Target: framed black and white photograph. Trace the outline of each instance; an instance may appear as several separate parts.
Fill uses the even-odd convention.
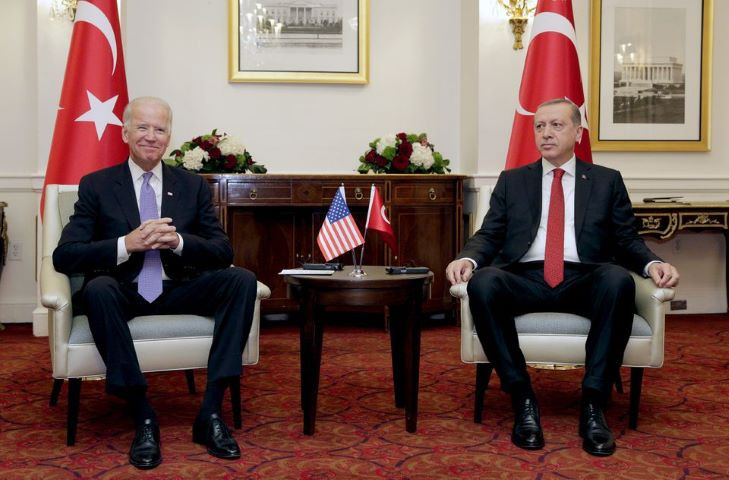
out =
[[[710,149],[710,124],[712,29],[713,0],[591,0],[590,88],[590,126],[592,150],[617,151],[704,151]]]
[[[336,83],[363,84],[368,82],[369,0],[229,0],[229,81],[236,82]]]

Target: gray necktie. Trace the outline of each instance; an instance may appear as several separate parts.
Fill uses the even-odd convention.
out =
[[[138,293],[150,303],[154,301],[162,292],[162,266],[159,250],[150,250],[145,252],[144,262],[138,278]],[[153,172],[147,172],[143,174],[143,181],[140,192],[140,202],[139,209],[141,222],[151,219],[159,219],[157,208],[155,193],[149,182]]]

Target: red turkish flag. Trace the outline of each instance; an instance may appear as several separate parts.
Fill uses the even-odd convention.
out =
[[[393,254],[397,254],[397,243],[390,221],[386,218],[385,209],[378,188],[373,184],[371,188],[370,200],[365,230],[365,235],[368,228],[377,231],[381,235],[383,240],[390,248]]]
[[[576,37],[571,0],[539,0],[537,6],[519,92],[519,101],[515,114],[505,168],[510,169],[531,163],[540,157],[534,141],[533,120],[534,112],[542,102],[556,98],[567,98],[578,106],[582,114],[583,133],[581,140],[575,147],[576,156],[583,161],[592,162],[584,96],[576,47]]]
[[[53,184],[75,185],[87,173],[122,162],[128,157],[128,148],[121,138],[122,115],[128,100],[122,45],[116,0],[80,0],[77,8],[57,117],[45,178],[44,185]],[[43,197],[41,203],[41,217],[43,213]]]

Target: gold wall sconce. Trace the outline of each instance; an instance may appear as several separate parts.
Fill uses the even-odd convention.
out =
[[[513,46],[513,50],[523,49],[522,36],[524,33],[528,21],[528,17],[536,8],[536,6],[530,7],[527,0],[497,0],[500,5],[505,9],[515,38]]]

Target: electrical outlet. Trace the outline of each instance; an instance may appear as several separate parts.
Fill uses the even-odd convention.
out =
[[[15,242],[9,242],[8,255],[7,259],[13,261],[22,261],[22,244]]]
[[[685,300],[674,300],[670,302],[670,309],[671,311],[680,310],[686,310],[687,308],[687,301]]]

